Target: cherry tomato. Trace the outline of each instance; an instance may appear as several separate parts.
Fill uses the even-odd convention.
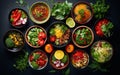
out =
[[[56,36],[50,36],[50,42],[55,42],[56,40]]]
[[[38,40],[38,45],[43,46],[45,41],[43,39],[39,39],[41,40]]]
[[[46,34],[44,32],[40,32],[38,36],[39,39],[45,39],[46,38]]]
[[[44,59],[40,58],[37,60],[37,64],[42,67],[46,64],[46,61]]]
[[[45,50],[47,53],[51,53],[53,50],[53,46],[50,44],[46,44],[45,46]]]

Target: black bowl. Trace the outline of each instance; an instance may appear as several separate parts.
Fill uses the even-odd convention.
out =
[[[12,30],[7,31],[4,36],[3,38],[3,42],[6,49],[11,52],[17,52],[21,50],[22,50],[22,49],[24,46],[25,42],[23,33],[21,31],[14,29],[10,29]],[[17,42],[19,40],[20,42],[20,40],[21,37],[22,43],[19,42],[19,44],[21,45],[16,45],[14,41],[15,46],[13,47],[8,47],[6,44],[6,39],[9,38],[10,38],[11,33],[12,35],[15,34],[19,35],[19,37],[20,37],[19,39],[18,36],[16,38]],[[12,38],[12,40],[13,40],[13,39]],[[14,40],[15,40],[15,39],[14,38]]]
[[[16,28],[21,28],[25,26],[26,24],[27,26],[28,20],[28,16],[26,11],[20,8],[14,8],[16,9],[12,9],[9,14],[9,18],[8,18],[11,25],[12,26]],[[23,13],[24,11],[24,13],[27,17],[25,24],[24,25],[21,20],[21,22],[21,24],[17,25],[12,24],[11,19],[12,21],[11,16],[12,12],[13,14],[13,10],[15,12],[17,10],[21,10]],[[19,20],[16,22],[20,21],[20,18]],[[19,15],[15,16],[18,17],[18,16]]]
[[[71,38],[71,31],[67,25],[63,22],[59,21],[57,21],[53,23],[47,28],[49,28],[47,32],[48,32],[48,42],[52,44],[53,44],[54,47],[60,48],[65,46],[70,42]],[[62,44],[56,45],[55,42],[51,42],[50,39],[50,35],[51,37],[50,33],[50,29],[55,27],[57,24],[64,25],[70,30],[69,35],[69,39],[67,39],[67,42]],[[56,36],[56,35],[55,34],[55,36]],[[63,36],[62,35],[62,37],[63,37]]]
[[[105,36],[103,32],[103,36],[98,35],[96,32],[96,27],[100,22],[104,20],[108,21],[109,22],[107,23],[112,22],[109,18],[104,17],[104,18],[99,19],[95,22],[94,26],[94,30],[96,35],[101,38],[105,38],[103,39],[111,37],[113,35],[114,31],[114,26],[110,31],[110,36]],[[103,23],[103,25],[104,25],[104,24]]]

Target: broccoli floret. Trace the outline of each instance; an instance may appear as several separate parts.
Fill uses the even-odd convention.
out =
[[[7,38],[5,41],[6,46],[9,48],[15,47],[13,46],[15,45],[12,39],[11,38]]]

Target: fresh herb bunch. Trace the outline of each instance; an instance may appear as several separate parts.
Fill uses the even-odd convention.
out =
[[[102,27],[101,27],[103,32],[106,37],[110,37],[111,35],[111,30],[113,29],[114,25],[113,26],[112,22],[110,22],[106,25],[102,25]]]
[[[109,64],[106,66],[105,66],[102,64],[95,61],[92,61],[92,62],[88,67],[94,71],[95,71],[108,72],[109,70],[108,69],[110,65]]]
[[[69,14],[72,7],[72,3],[70,3],[67,1],[66,1],[62,3],[58,2],[57,4],[56,2],[52,9],[52,17],[53,15],[56,19],[61,20],[62,20]]]
[[[16,59],[16,63],[12,65],[14,66],[12,67],[14,67],[18,70],[22,71],[26,70],[26,69],[28,66],[28,52],[26,51],[23,52],[25,53],[18,56],[20,57]]]
[[[91,3],[91,5],[93,8],[94,14],[96,19],[97,18],[99,19],[105,17],[105,15],[107,12],[110,6],[105,3],[105,0],[97,0],[95,4]]]

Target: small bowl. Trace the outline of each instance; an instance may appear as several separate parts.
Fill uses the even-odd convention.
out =
[[[47,66],[47,63],[48,63],[48,58],[45,52],[43,50],[39,50],[39,49],[35,50],[29,55],[29,58],[28,61],[31,68],[33,68],[34,70],[41,70],[44,69]],[[35,56],[37,56],[35,57]],[[37,58],[36,58],[37,57]]]
[[[27,25],[28,20],[28,16],[25,10],[24,10],[20,8],[14,8],[16,9],[12,9],[9,14],[9,21],[12,26],[16,28],[21,28],[25,26],[26,25]]]
[[[21,51],[24,46],[25,42],[23,33],[21,31],[14,29],[10,29],[12,30],[7,31],[4,36],[3,39],[4,45],[8,51],[12,52],[16,52]]]
[[[46,30],[40,26],[36,25],[32,26],[27,29],[26,33],[25,33],[25,39],[28,45],[34,48],[39,48],[42,47],[46,42],[47,41],[47,33],[46,33]],[[41,37],[39,39],[38,36],[40,32],[43,32],[45,34],[45,37],[41,39]],[[41,40],[41,41],[39,41],[40,43],[38,44],[38,40]],[[34,32],[34,29],[37,29],[37,30],[35,30],[35,32]],[[31,42],[30,39],[32,40],[33,39],[33,41]],[[42,44],[41,44],[41,41],[42,41]],[[31,29],[33,29],[33,31]],[[30,31],[32,31],[32,33]],[[35,33],[35,34],[34,34]],[[34,42],[33,42],[34,41]]]
[[[72,35],[72,40],[75,45],[80,48],[86,48],[91,45],[94,39],[94,35],[92,29],[86,26],[79,26],[73,30]],[[87,29],[90,31],[85,33],[84,34],[86,35],[83,36],[83,32],[80,32],[77,34],[74,34],[79,30],[77,29],[82,30],[84,29],[82,28]],[[79,35],[79,40],[78,38],[77,42],[75,41],[77,36],[78,35]],[[89,41],[85,39],[88,39],[88,37],[90,37],[91,39],[90,38]],[[88,33],[90,33],[90,35],[88,36]],[[86,36],[86,37],[85,38],[85,36]],[[83,40],[84,40],[84,41],[83,42]],[[83,43],[80,43],[81,42]],[[88,42],[90,43],[87,43]]]
[[[62,50],[57,50],[52,53],[50,57],[50,63],[53,68],[57,69],[57,70],[61,70],[67,67],[69,63],[69,57],[68,54]],[[58,59],[55,57],[55,54],[56,52],[61,51],[64,53],[64,56],[62,54],[58,53],[59,54],[59,56],[63,56],[63,58],[62,59]],[[62,60],[65,59],[65,57],[67,57],[66,60]],[[55,59],[53,60],[53,59]],[[61,57],[60,58],[61,58]],[[55,61],[54,61],[55,60]],[[64,62],[63,62],[64,61]]]
[[[96,22],[94,28],[96,35],[100,37],[105,38],[112,36],[114,28],[114,26],[113,24],[113,28],[110,29],[110,35],[108,32],[105,36],[105,34],[102,30],[102,26],[105,25],[106,25],[111,22],[112,24],[111,20],[110,20],[106,18],[102,18],[97,21]],[[98,30],[99,30],[99,31],[98,32]]]
[[[72,15],[72,17],[75,20],[76,23],[78,23],[78,24],[85,24],[88,23],[92,18],[93,17],[93,10],[91,6],[88,2],[80,1],[78,2],[73,6],[72,10],[71,10],[71,15]],[[89,14],[89,15],[84,15],[86,11],[87,14]],[[80,20],[82,18],[82,21]],[[82,16],[84,16],[82,17]],[[78,5],[79,5],[79,6]],[[84,7],[83,7],[84,6]],[[82,15],[83,14],[83,15]],[[84,20],[83,20],[84,19]]]
[[[53,44],[53,46],[57,47],[57,48],[60,48],[66,46],[70,42],[70,37],[71,37],[71,31],[68,26],[64,23],[60,21],[57,21],[51,24],[48,30],[48,40],[50,43]],[[59,31],[61,32],[57,33],[58,30],[55,31],[55,29],[57,29],[57,26],[59,26],[59,28],[61,28]],[[67,30],[65,30],[65,32],[63,32],[63,28],[61,28],[62,27],[64,26],[64,29],[67,28]],[[53,38],[54,37],[54,41],[51,41],[51,38]],[[56,35],[56,34],[60,34],[62,36]],[[54,34],[51,34],[54,31]],[[59,44],[56,43],[56,40]],[[62,40],[62,42],[59,41]],[[65,39],[67,42],[65,42]],[[67,37],[65,37],[66,35]],[[67,34],[66,33],[67,33]],[[68,35],[68,36],[67,35]],[[63,38],[64,37],[64,38]],[[58,40],[58,41],[57,40]],[[64,40],[64,41],[63,40]]]
[[[32,6],[30,7],[29,14],[32,21],[35,22],[36,24],[43,24],[43,23],[46,23],[49,20],[51,12],[49,5],[46,2],[39,1],[32,4]],[[45,11],[38,11],[40,9]],[[41,9],[41,6],[42,6],[42,9]],[[43,6],[44,6],[44,9],[43,9]],[[48,10],[47,12],[46,10]],[[46,12],[45,12],[46,11]]]
[[[85,51],[81,50],[77,50],[73,52],[71,57],[71,61],[73,66],[74,67],[78,69],[82,69],[88,66],[89,60],[89,56]]]
[[[91,57],[96,61],[100,63],[106,63],[107,62],[112,58],[113,54],[113,49],[112,45],[108,42],[104,40],[101,40],[96,42],[92,45],[91,50]],[[103,48],[103,46],[104,46],[104,47]]]

